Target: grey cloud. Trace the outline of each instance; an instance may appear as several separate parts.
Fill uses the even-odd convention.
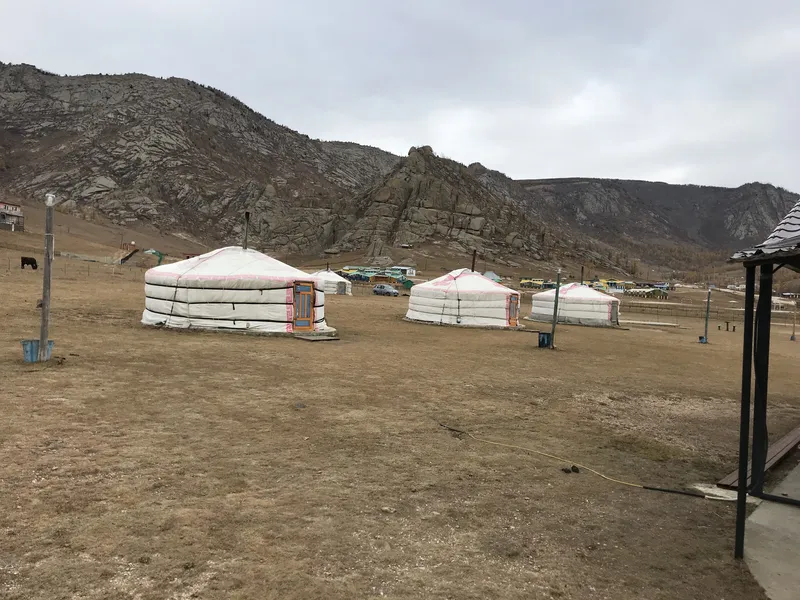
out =
[[[800,120],[794,106],[800,90],[800,3],[790,0],[755,3],[735,0],[648,2],[637,0],[573,0],[555,1],[410,0],[400,3],[369,0],[241,1],[140,0],[136,2],[5,0],[4,19],[16,26],[0,39],[0,60],[31,63],[59,73],[128,72],[187,77],[226,90],[274,120],[317,138],[354,140],[403,153],[412,145],[430,144],[439,152],[466,163],[477,161],[515,177],[606,176],[729,185],[760,179],[800,191],[796,137]]]

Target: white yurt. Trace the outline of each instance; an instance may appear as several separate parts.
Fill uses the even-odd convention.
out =
[[[414,285],[411,289],[406,319],[420,322],[477,327],[519,327],[520,293],[504,286],[468,269],[459,269],[430,281]]]
[[[325,294],[334,295],[352,295],[352,283],[345,278],[330,270],[320,270],[310,275],[319,279],[323,282],[323,289]]]
[[[595,326],[619,326],[619,299],[578,283],[570,283],[559,288],[558,322]],[[554,308],[555,288],[532,295],[532,311],[529,319],[537,321],[552,322]]]
[[[142,324],[153,326],[226,330],[242,330],[260,333],[283,333],[336,332],[325,324],[325,295],[321,280],[255,250],[238,247],[226,247],[176,263],[166,264],[149,269],[145,275],[145,308],[142,318]]]

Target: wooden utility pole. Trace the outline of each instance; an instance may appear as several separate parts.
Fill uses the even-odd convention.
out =
[[[38,361],[41,362],[48,360],[49,329],[51,296],[51,272],[54,248],[53,226],[55,199],[53,194],[46,194],[45,237],[44,267],[43,276],[43,285],[40,333],[38,353]]]
[[[248,210],[245,213],[245,227],[244,232],[243,249],[247,250],[248,246],[248,234],[250,214]]]
[[[712,291],[710,285],[707,294],[706,310],[705,317],[705,325],[704,334],[703,338],[702,343],[708,343],[708,328],[710,312],[710,307],[711,297]]]
[[[561,269],[559,268],[557,272],[557,277],[554,300],[554,306],[552,326],[551,332],[550,347],[551,349],[555,348],[554,342],[555,338],[555,333],[558,315],[559,294],[561,278]]]

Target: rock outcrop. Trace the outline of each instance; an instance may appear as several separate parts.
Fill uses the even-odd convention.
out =
[[[368,254],[380,254],[385,246],[417,244],[436,239],[448,240],[464,249],[481,249],[504,248],[525,254],[536,253],[539,249],[537,240],[541,230],[532,217],[509,200],[493,193],[479,182],[464,165],[436,156],[428,145],[418,148],[411,148],[406,158],[377,184],[355,198],[356,221],[338,245],[347,249],[368,248]]]

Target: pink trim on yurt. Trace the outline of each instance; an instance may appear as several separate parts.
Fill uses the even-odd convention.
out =
[[[286,289],[286,304],[287,322],[286,329],[287,333],[291,333],[293,330],[293,313],[294,305],[293,307],[294,295],[294,289],[295,288],[291,287]]]

